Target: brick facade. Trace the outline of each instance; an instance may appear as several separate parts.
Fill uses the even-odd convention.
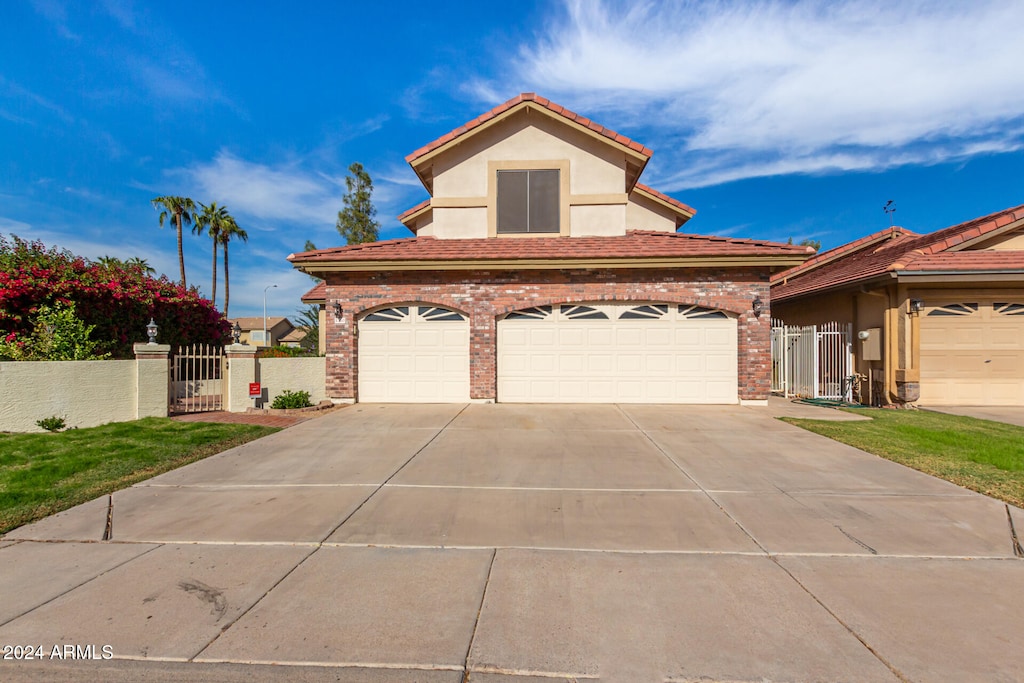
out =
[[[493,400],[496,395],[496,322],[504,313],[528,307],[573,302],[618,301],[652,301],[699,305],[736,314],[738,330],[738,393],[740,400],[763,400],[769,396],[771,379],[769,300],[769,269],[765,268],[685,269],[599,269],[435,271],[326,272],[326,324],[327,394],[334,399],[357,400],[358,345],[355,332],[357,320],[370,309],[398,304],[419,302],[456,309],[470,317],[470,392],[473,399]],[[764,303],[764,311],[759,318],[752,315],[752,301],[758,296]]]

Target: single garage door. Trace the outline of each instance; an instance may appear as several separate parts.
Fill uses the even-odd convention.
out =
[[[358,324],[358,401],[363,402],[460,402],[469,401],[469,322],[465,315],[448,309],[426,305],[408,305],[391,307],[375,311],[362,318]]]
[[[498,363],[497,400],[504,402],[654,403],[696,403],[737,404],[737,327],[735,318],[723,312],[695,306],[654,303],[605,304],[597,303],[536,307],[511,313],[497,323]]]
[[[1024,297],[1015,301],[1001,297],[987,300],[978,298],[926,306],[921,319],[921,405],[1024,405]]]

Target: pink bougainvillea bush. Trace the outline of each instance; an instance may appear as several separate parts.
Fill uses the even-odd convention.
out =
[[[148,341],[145,328],[151,317],[159,326],[158,343],[176,345],[199,343],[224,344],[230,340],[230,325],[210,300],[201,298],[196,288],[186,289],[164,277],[155,278],[148,275],[143,262],[115,262],[95,263],[57,247],[49,247],[38,241],[27,241],[13,235],[9,240],[0,235],[0,337],[11,343],[33,332],[34,320],[41,306],[73,305],[77,315],[87,325],[94,326],[90,338],[98,342],[98,350],[117,358],[133,358],[133,343]]]

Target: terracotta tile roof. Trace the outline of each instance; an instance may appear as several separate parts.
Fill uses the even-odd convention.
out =
[[[439,239],[432,237],[409,238],[340,247],[290,255],[289,260],[296,265],[333,262],[375,261],[395,261],[564,260],[640,258],[771,256],[804,256],[814,251],[807,247],[763,241],[637,230],[623,236],[453,239]]]
[[[417,213],[428,206],[432,200],[429,198],[400,214],[397,218],[399,221],[404,223],[406,218]]]
[[[1024,261],[1018,251],[945,251],[962,243],[989,233],[1024,218],[1024,204],[923,235],[887,229],[821,254],[772,278],[772,299],[778,301],[832,288],[858,283],[890,273],[940,269],[966,271],[997,270],[1015,266],[1019,270],[1024,270]]]
[[[641,183],[637,182],[634,187],[663,201],[672,205],[691,216],[696,215],[696,210],[684,203]]]
[[[903,272],[930,271],[1000,271],[1011,270],[1017,272],[1024,272],[1024,255],[1019,251],[1005,250],[1003,251],[974,251],[946,252],[935,254],[926,254],[916,257],[902,269]]]
[[[312,304],[325,302],[327,293],[325,282],[320,282],[304,294],[300,299],[303,303]]]
[[[576,124],[584,127],[649,158],[654,153],[643,145],[598,124],[555,103],[534,93],[523,93],[460,126],[413,152],[404,159],[412,165],[417,159],[462,136],[506,111],[524,103],[533,103]]]

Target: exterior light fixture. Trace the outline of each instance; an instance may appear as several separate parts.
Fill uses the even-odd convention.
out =
[[[155,321],[151,316],[150,322],[146,326],[146,330],[148,337],[148,345],[156,345],[156,339],[158,331],[158,326]]]
[[[232,331],[231,331],[234,344],[239,344],[242,330],[237,320],[233,324]]]
[[[911,313],[919,313],[923,310],[924,304],[923,300],[919,299],[915,299],[911,298],[909,302],[909,309]]]
[[[334,302],[332,306],[333,313],[336,318],[341,318],[343,314],[343,308],[339,302]]]
[[[764,307],[764,303],[762,299],[757,295],[752,302],[752,312],[755,317],[760,317],[763,311]]]

